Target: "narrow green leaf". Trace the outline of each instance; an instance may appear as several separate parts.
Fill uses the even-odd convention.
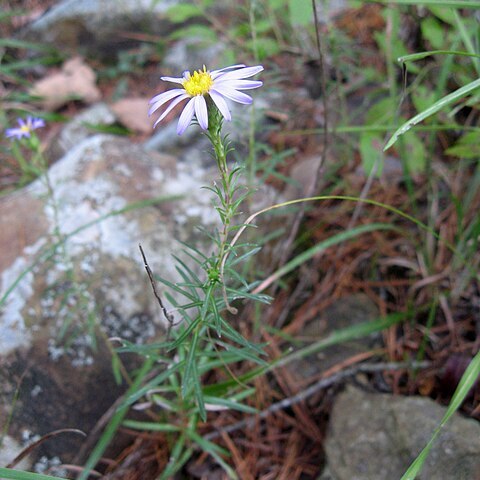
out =
[[[244,404],[237,402],[237,401],[220,397],[210,396],[204,396],[204,399],[207,404],[216,405],[229,408],[230,409],[253,414],[258,413],[258,410],[254,408]]]
[[[239,333],[229,325],[229,323],[220,317],[220,320],[222,324],[222,334],[223,334],[235,342],[246,347],[251,349],[260,355],[265,355],[265,352],[259,347],[257,345],[250,342],[246,339]]]
[[[480,1],[474,0],[373,0],[377,3],[385,4],[389,5],[394,4],[402,5],[427,6],[443,7],[460,8],[467,8],[476,9],[480,8]]]
[[[271,304],[272,299],[269,295],[263,294],[258,294],[250,293],[245,290],[241,290],[230,288],[226,288],[226,290],[232,300],[241,299],[249,299],[263,303],[267,304]]]
[[[222,356],[223,353],[233,354],[238,356],[238,360],[245,360],[250,361],[261,364],[261,365],[268,366],[268,362],[265,361],[254,354],[250,348],[239,348],[218,340],[215,342],[226,350],[215,354]]]
[[[168,350],[170,351],[175,349],[185,341],[185,340],[198,325],[201,321],[202,320],[200,316],[198,316],[195,320],[190,323],[180,334],[175,340],[175,341],[170,344]]]
[[[463,18],[459,15],[458,11],[454,10],[452,11],[458,31],[467,50],[471,54],[475,55],[477,50],[472,39],[470,35],[470,31],[468,31]],[[477,74],[480,75],[480,63],[476,57],[473,61]]]
[[[335,331],[326,337],[288,355],[274,363],[270,368],[286,365],[294,360],[316,353],[330,346],[365,337],[379,331],[383,330],[404,320],[410,314],[402,312],[398,312],[386,316],[380,319],[351,326],[344,329]]]
[[[462,377],[456,390],[453,396],[449,406],[442,420],[433,433],[432,437],[425,447],[402,477],[401,480],[414,480],[420,472],[427,457],[436,439],[441,432],[441,430],[451,417],[462,404],[470,390],[478,379],[480,375],[480,353],[479,351],[470,363]]]
[[[221,335],[221,315],[218,309],[217,300],[213,297],[211,303],[212,312],[215,328],[218,337]]]
[[[121,368],[120,370],[121,363],[117,354],[115,352],[113,353],[111,363],[112,361],[112,370],[115,381],[117,385],[121,385],[122,381]]]
[[[141,388],[137,387],[131,394],[127,394],[123,402],[120,406],[120,408],[126,407],[132,404],[144,396],[150,391],[156,387],[170,377],[175,373],[182,367],[183,367],[185,362],[183,360],[173,364],[170,364],[166,370],[161,373],[151,380]],[[154,361],[153,356],[150,360]]]
[[[188,460],[191,456],[193,452],[193,448],[184,449],[185,445],[186,437],[185,433],[182,433],[177,440],[171,452],[169,461],[165,469],[159,478],[159,480],[170,480],[176,472],[178,472]]]
[[[384,230],[392,230],[396,228],[390,224],[376,223],[366,225],[362,225],[334,235],[312,247],[306,250],[288,262],[274,273],[275,278],[279,278],[290,272],[306,262],[319,253],[334,245],[356,237],[360,235],[368,232]]]
[[[315,343],[304,348],[291,353],[291,350],[287,351],[278,359],[274,361],[267,367],[258,367],[242,375],[238,379],[233,379],[204,387],[204,395],[226,396],[229,389],[238,385],[238,380],[244,384],[280,366],[283,366],[299,358],[303,358],[304,356],[319,352],[330,346],[361,338],[388,328],[405,320],[410,314],[401,312],[389,315],[383,318],[363,323],[350,327],[336,331]]]
[[[145,422],[132,420],[124,420],[122,424],[124,427],[144,431],[150,431],[171,432],[175,432],[180,431],[180,428],[176,425],[160,423],[149,422]]]
[[[460,88],[436,102],[429,108],[418,114],[409,120],[396,130],[384,148],[384,151],[388,150],[398,139],[402,135],[412,128],[413,126],[436,113],[448,105],[464,97],[473,91],[480,87],[480,79],[478,79]]]
[[[200,338],[201,328],[199,328],[194,331],[192,340],[190,344],[186,361],[185,369],[183,377],[182,386],[182,393],[183,399],[187,397],[190,391],[195,390],[195,384],[199,382],[197,367],[197,348]]]
[[[0,38],[0,47],[5,47],[22,49],[26,49],[42,51],[54,51],[53,47],[46,45],[38,43],[30,42],[18,39],[12,38]]]
[[[128,410],[128,406],[122,406],[115,412],[89,457],[83,469],[78,478],[78,480],[87,480],[90,471],[94,468],[108,446],[110,444],[115,433],[122,422]],[[140,385],[145,377],[153,366],[153,360],[147,358],[137,376],[128,390],[126,394],[138,391]]]
[[[220,455],[229,456],[229,452],[214,443],[207,440],[199,435],[193,430],[189,430],[187,433],[190,438],[204,451],[208,453],[219,463],[229,476],[229,478],[234,479],[238,478],[236,474],[233,470],[225,461]]]
[[[207,414],[205,404],[203,392],[200,382],[200,377],[198,373],[197,365],[195,362],[194,369],[194,373],[196,380],[194,383],[194,393],[200,417],[203,422],[206,422],[207,418]]]
[[[399,63],[403,63],[411,61],[415,61],[419,60],[435,55],[448,55],[463,56],[480,58],[480,55],[467,52],[463,51],[439,50],[428,51],[420,52],[399,57],[397,60]]]
[[[57,480],[61,479],[65,480],[64,477],[55,477],[36,473],[20,471],[18,470],[4,468],[0,468],[0,479],[19,480]]]
[[[200,313],[200,317],[202,321],[204,321],[207,315],[208,310],[210,303],[215,303],[215,299],[213,297],[214,285],[213,283],[208,286],[206,293],[205,291],[205,297],[203,301],[203,305]]]

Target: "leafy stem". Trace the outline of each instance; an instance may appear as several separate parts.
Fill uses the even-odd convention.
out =
[[[229,249],[229,234],[233,217],[235,215],[237,204],[233,200],[235,189],[235,177],[239,169],[235,169],[230,173],[227,163],[227,155],[229,151],[228,139],[222,135],[223,116],[213,102],[209,103],[209,127],[206,134],[212,144],[214,150],[214,154],[221,177],[222,189],[215,188],[214,191],[220,199],[220,205],[216,208],[219,214],[223,225],[219,235],[219,242],[218,253],[213,267],[209,271],[209,280],[219,280],[221,284],[223,297],[227,310],[231,313],[236,314],[238,310],[230,305],[227,296],[223,275],[220,270]]]

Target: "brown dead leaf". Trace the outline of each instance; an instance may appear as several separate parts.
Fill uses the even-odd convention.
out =
[[[148,134],[152,132],[154,119],[147,116],[149,98],[137,97],[139,98],[127,98],[117,101],[110,107],[117,117],[119,122],[127,128],[136,132]]]
[[[80,100],[89,104],[100,100],[101,96],[100,90],[95,86],[96,76],[93,70],[79,57],[75,57],[65,62],[61,71],[50,75],[35,83],[30,91],[31,94],[41,97],[40,103],[45,110],[52,111],[57,109],[73,99]]]

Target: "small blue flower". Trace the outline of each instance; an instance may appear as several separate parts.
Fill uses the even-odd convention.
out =
[[[44,127],[45,123],[43,119],[35,118],[28,116],[26,121],[20,118],[16,120],[19,125],[19,128],[10,128],[5,131],[6,138],[11,138],[20,139],[24,137],[29,138],[33,130]]]

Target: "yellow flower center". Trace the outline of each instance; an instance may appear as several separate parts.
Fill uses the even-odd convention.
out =
[[[24,133],[30,133],[30,126],[27,124],[20,126],[20,131]]]
[[[211,87],[213,84],[213,80],[209,72],[207,71],[205,65],[202,70],[195,71],[192,75],[188,72],[185,79],[182,83],[185,90],[191,97],[199,95],[204,95],[209,92]]]

